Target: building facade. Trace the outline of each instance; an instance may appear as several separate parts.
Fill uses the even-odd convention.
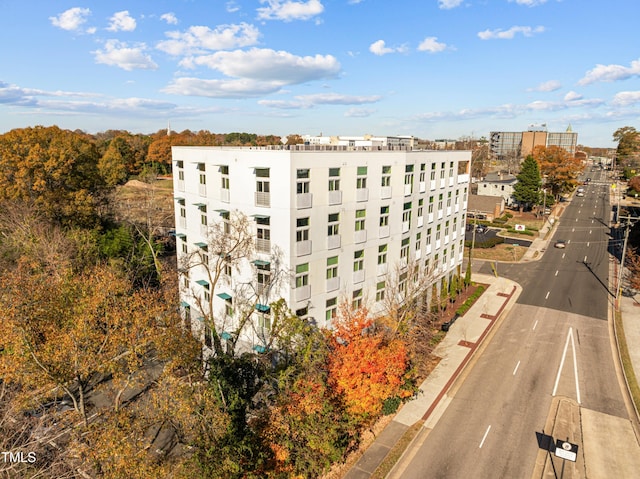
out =
[[[576,153],[577,139],[578,134],[569,126],[565,132],[548,132],[545,126],[540,127],[532,127],[526,131],[522,132],[490,132],[490,159],[495,160],[503,161],[507,160],[522,159],[532,153],[533,149],[537,146],[557,146],[563,148],[572,155]]]
[[[438,277],[450,276],[462,263],[471,151],[426,151],[397,148],[359,148],[298,145],[290,148],[208,147],[172,147],[178,265],[180,269],[181,303],[193,331],[208,343],[206,329],[200,322],[208,316],[215,318],[215,329],[225,339],[238,329],[248,350],[265,347],[270,326],[270,304],[283,297],[291,311],[322,327],[330,327],[340,302],[348,299],[354,306],[365,305],[375,314],[385,293],[386,278],[392,268],[420,264],[433,269]],[[219,253],[217,226],[227,228],[235,214],[250,219],[255,248],[251,257],[242,258],[232,267],[216,267],[213,276],[210,270]],[[238,322],[246,319],[246,312],[238,317],[241,304],[250,304],[254,317],[244,326]],[[198,260],[188,264],[195,254]]]
[[[512,206],[515,202],[513,195],[514,191],[514,187],[517,182],[517,178],[513,175],[502,172],[490,172],[482,180],[477,182],[478,189],[477,192],[478,195],[487,196],[498,197],[502,198],[507,206]]]

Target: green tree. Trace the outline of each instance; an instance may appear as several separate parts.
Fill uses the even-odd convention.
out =
[[[521,170],[517,177],[518,182],[514,186],[514,197],[522,209],[529,209],[533,206],[539,204],[540,196],[540,188],[542,181],[539,166],[537,162],[532,155],[528,155],[521,166]]]
[[[630,164],[633,164],[638,157],[640,152],[640,133],[634,127],[627,126],[620,128],[614,132],[613,137],[614,141],[618,143],[616,155],[618,160],[622,166],[626,166]]]

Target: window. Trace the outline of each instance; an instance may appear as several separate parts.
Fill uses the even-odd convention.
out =
[[[366,166],[362,166],[357,168],[357,172],[356,187],[358,189],[363,189],[367,187],[367,177],[366,179],[367,172],[367,168]]]
[[[256,250],[260,252],[265,252],[269,253],[271,251],[270,238],[270,217],[260,216],[256,217],[257,229],[257,233]]]
[[[296,288],[300,288],[308,285],[308,275],[309,267],[308,263],[304,263],[296,266]]]
[[[184,181],[184,171],[182,170],[178,170],[178,178],[180,181]]]
[[[426,173],[425,168],[426,165],[421,163],[420,168],[419,180],[421,183],[425,182],[425,177]]]
[[[327,231],[328,236],[332,236],[340,234],[339,233],[339,228],[340,214],[338,213],[328,214],[328,233]]]
[[[183,273],[183,287],[187,290],[190,286],[189,272],[188,270]]]
[[[181,242],[181,249],[182,253],[187,254],[188,252],[187,239],[188,238],[184,237]]]
[[[428,212],[429,214],[433,214],[434,198],[435,197],[431,196],[429,198]]]
[[[414,166],[412,165],[406,165],[405,170],[405,176],[404,181],[405,187],[410,186],[409,191],[405,188],[405,194],[410,193],[409,194],[413,192],[413,170]]]
[[[355,231],[361,231],[365,230],[365,220],[366,212],[365,208],[360,210],[356,210],[355,217],[356,217],[355,224]]]
[[[232,317],[233,315],[233,311],[232,298],[228,298],[226,299],[225,300],[225,304],[224,309],[225,307],[225,312],[226,316]]]
[[[423,209],[424,199],[422,198],[418,200],[418,205],[417,216],[419,217],[423,217]]]
[[[329,191],[336,191],[340,190],[340,168],[330,168],[329,171],[329,182],[328,187]]]
[[[403,210],[403,214],[402,219],[403,223],[409,223],[410,226],[411,218],[411,214],[412,202],[406,202],[408,203],[404,203]]]
[[[208,247],[206,244],[201,243],[197,245],[200,247],[200,248],[198,252],[202,264],[206,266],[208,266],[209,262]]]
[[[309,169],[297,169],[297,194],[302,194],[309,193],[310,189],[310,184],[309,180],[310,176],[310,172]]]
[[[376,288],[376,301],[379,302],[384,300],[385,294],[385,281],[382,281],[377,283]]]
[[[380,209],[380,225],[381,227],[390,225],[389,224],[389,206],[382,206]]]
[[[327,258],[327,262],[326,279],[330,279],[338,277],[338,256],[333,256],[335,257],[331,257]]]
[[[410,238],[406,238],[402,240],[401,247],[400,257],[404,260],[408,260],[409,254],[409,250]]]
[[[352,294],[353,301],[352,302],[352,308],[355,309],[359,309],[362,305],[363,296],[363,292],[362,289],[357,289],[359,290],[354,290]]]
[[[232,273],[232,267],[230,262],[228,261],[224,261],[223,266],[223,274],[229,278],[231,277]]]
[[[301,319],[303,319],[307,317],[308,315],[308,307],[303,307],[305,308],[297,309],[295,312],[296,316]]]
[[[383,244],[385,245],[380,245],[378,248],[378,263],[379,265],[388,263],[387,262],[387,248],[388,248],[387,244]]]
[[[201,213],[201,226],[206,227],[208,223],[207,216],[207,209],[206,205],[202,205],[198,207]]]
[[[270,193],[270,180],[269,182],[270,168],[255,168],[256,180],[256,192],[261,193]]]
[[[384,187],[388,187],[390,186],[391,178],[391,166],[382,166],[382,173],[381,186]]]
[[[337,299],[336,297],[326,300],[326,321],[329,322],[337,316]]]
[[[354,260],[353,271],[360,271],[364,269],[364,250],[354,251]]]
[[[224,165],[220,167],[221,177],[221,188],[224,189],[228,190],[230,186],[229,175],[229,167],[225,165]]]
[[[200,185],[206,185],[206,177],[205,164],[203,163],[198,163],[199,177],[199,181]]]
[[[432,230],[430,227],[428,230],[427,228],[426,241],[426,245],[429,246],[431,245],[431,236]]]
[[[418,251],[421,249],[421,232],[418,232],[416,235],[416,239],[415,250]]]
[[[442,210],[443,208],[443,194],[439,194],[438,203],[438,210]]]
[[[309,240],[309,217],[305,218],[299,218],[297,219],[296,242],[300,242]]]
[[[208,324],[205,324],[204,329],[204,342],[205,346],[210,347],[208,348],[212,347],[212,333],[211,329]]]
[[[452,194],[449,190],[447,200],[447,207],[450,208],[451,206],[451,200]]]
[[[257,270],[257,274],[258,294],[262,294],[267,288],[269,284],[270,280],[270,264],[269,263],[265,264],[256,264]]]
[[[224,211],[220,213],[220,214],[223,224],[223,230],[224,234],[230,234],[231,230],[230,221],[230,214],[228,211]]]
[[[436,230],[436,241],[440,241],[441,235],[441,225],[437,225]]]

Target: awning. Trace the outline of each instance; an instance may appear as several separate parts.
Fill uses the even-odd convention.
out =
[[[185,198],[181,197],[174,197],[174,200],[181,202],[184,202],[185,200]]]
[[[268,305],[256,304],[255,307],[256,310],[261,312],[265,313],[270,311],[270,307]]]
[[[254,260],[252,263],[257,266],[266,266],[270,264],[270,262],[269,261],[259,260]]]
[[[230,340],[232,338],[231,334],[227,332],[224,332],[221,334],[221,338],[224,340]]]
[[[221,209],[215,209],[214,211],[220,214],[230,213],[229,212],[229,210]]]
[[[176,233],[175,236],[180,238],[183,239],[181,238],[186,238],[186,234],[182,233]]]
[[[206,243],[202,242],[198,242],[194,244],[196,245],[194,246],[198,246],[200,248],[205,248],[209,245]]]
[[[190,304],[184,301],[181,301],[180,304],[182,307],[186,308],[190,307]]]
[[[226,301],[231,300],[232,298],[229,294],[225,293],[221,293],[217,294],[217,296]]]
[[[208,289],[209,287],[209,283],[205,280],[197,280],[196,283]]]
[[[193,205],[199,208],[206,206],[206,204],[204,203],[194,203]]]
[[[200,317],[197,317],[197,320],[201,322],[204,322],[205,320],[206,319],[202,316],[198,316]]]
[[[271,217],[267,215],[255,214],[250,216],[255,219],[268,219]]]
[[[258,353],[264,353],[266,352],[266,348],[264,346],[260,345],[255,345],[252,349]]]

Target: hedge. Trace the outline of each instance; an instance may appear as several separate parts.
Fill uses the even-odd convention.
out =
[[[471,307],[484,291],[486,287],[483,285],[479,285],[475,292],[455,311],[461,316],[465,314]]]

